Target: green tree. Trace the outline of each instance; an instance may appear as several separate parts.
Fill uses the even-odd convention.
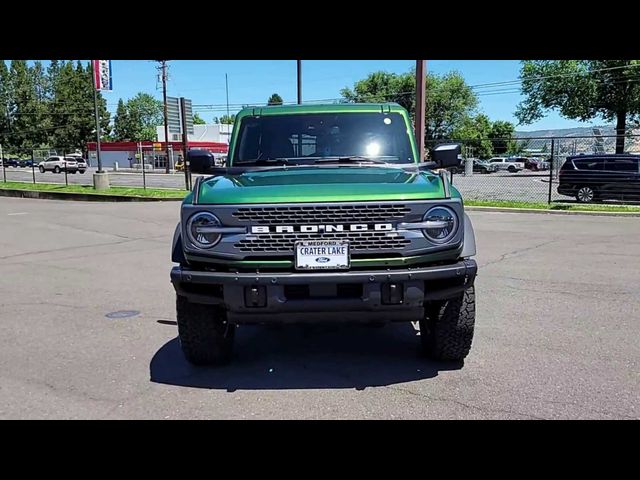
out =
[[[463,143],[463,153],[469,157],[485,159],[493,156],[493,144],[490,138],[493,125],[487,116],[483,114],[479,114],[473,117],[469,116],[463,119],[457,127],[452,131],[452,139],[459,140]]]
[[[394,102],[399,104],[409,111],[413,117],[415,109],[415,91],[416,87],[415,78],[415,73],[411,72],[400,74],[391,73],[383,71],[378,71],[370,74],[364,79],[357,81],[354,85],[353,89],[346,87],[341,90],[342,97],[348,102],[363,103]]]
[[[283,100],[281,96],[277,93],[274,93],[269,97],[267,105],[281,105],[283,104]]]
[[[94,97],[91,65],[85,68],[79,60],[74,67],[73,62],[62,62],[56,78],[50,78],[52,89],[55,92],[51,109],[53,126],[49,138],[50,145],[64,150],[85,149],[87,143],[96,139]],[[106,107],[106,102],[101,93],[97,91],[99,117],[102,134],[107,138],[110,132],[110,115]]]
[[[31,141],[34,145],[43,146],[47,144],[50,130],[52,126],[51,117],[49,110],[50,104],[50,96],[49,79],[41,61],[36,61],[29,71],[33,88],[33,98],[32,113],[30,114],[33,131],[33,135],[31,137]]]
[[[130,131],[128,111],[124,102],[122,99],[119,99],[116,111],[114,118],[113,137],[115,141],[124,141],[129,140],[128,136],[128,132]]]
[[[5,150],[9,147],[8,141],[10,132],[10,117],[9,113],[11,90],[9,72],[8,68],[4,60],[0,60],[0,142]]]
[[[426,91],[425,105],[426,111],[425,140],[450,138],[454,131],[461,126],[463,122],[475,113],[478,103],[477,97],[458,72],[451,72],[444,75],[439,75],[431,73],[427,74],[425,87]],[[346,101],[367,103],[376,102],[395,102],[407,109],[413,118],[415,114],[415,70],[402,74],[397,74],[380,71],[369,74],[366,78],[355,83],[353,89],[345,88],[341,90],[341,94]]]
[[[114,120],[114,135],[117,140],[122,141],[155,141],[156,137],[157,126],[163,125],[163,105],[161,101],[156,99],[149,94],[140,92],[134,97],[125,102],[119,101]]]
[[[517,106],[516,116],[521,124],[529,124],[543,117],[548,110],[558,111],[565,118],[587,121],[599,118],[609,121],[615,121],[617,135],[616,142],[616,153],[624,153],[624,134],[628,123],[638,119],[640,112],[640,83],[636,80],[639,72],[640,60],[539,60],[535,61],[523,61],[521,66],[522,92],[526,99]]]
[[[12,149],[25,150],[33,145],[31,138],[34,133],[33,131],[35,124],[33,116],[36,101],[35,96],[35,88],[33,84],[33,79],[26,61],[24,60],[12,60],[9,69],[8,113],[11,125],[8,142],[7,142]]]
[[[198,113],[196,111],[193,116],[193,121],[194,125],[202,125],[206,124],[206,121],[200,117]]]
[[[524,151],[529,148],[531,144],[531,139],[518,139],[514,138],[508,142],[507,149],[506,153],[510,155],[521,155],[526,152]]]
[[[236,115],[235,114],[227,115],[225,114],[218,118],[219,117],[214,117],[214,124],[234,124]]]
[[[493,145],[493,153],[496,155],[503,155],[509,153],[517,154],[517,143],[514,137],[515,135],[515,127],[511,122],[505,121],[496,121],[492,123],[490,131],[488,135]]]

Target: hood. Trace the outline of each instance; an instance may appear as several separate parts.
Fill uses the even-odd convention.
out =
[[[349,201],[415,200],[443,198],[443,187],[439,177],[430,172],[409,172],[399,168],[373,167],[340,167],[336,167],[284,169],[248,172],[236,175],[227,175],[211,177],[203,181],[200,188],[198,203],[205,204],[250,204]]]

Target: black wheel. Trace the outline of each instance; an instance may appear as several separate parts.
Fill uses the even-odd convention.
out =
[[[576,198],[578,202],[583,203],[589,203],[594,201],[596,197],[596,192],[592,187],[586,186],[579,186],[576,191]]]
[[[235,332],[235,325],[227,323],[223,310],[216,306],[190,303],[185,297],[177,296],[177,319],[180,343],[183,353],[189,362],[196,365],[218,365],[226,363],[230,360]]]
[[[510,173],[516,173],[516,171],[517,171],[515,167],[511,166],[507,168]]]
[[[85,172],[85,170],[79,170],[79,173],[84,174]]]
[[[44,167],[43,166],[39,166],[39,169],[40,173],[44,173],[45,171]]]
[[[54,173],[58,173],[57,174],[61,172],[61,171],[60,167],[56,165],[54,168]]]
[[[420,334],[422,347],[425,354],[436,360],[462,361],[470,351],[474,332],[475,316],[475,291],[473,285],[457,297],[444,301],[427,305],[425,318],[420,322]]]

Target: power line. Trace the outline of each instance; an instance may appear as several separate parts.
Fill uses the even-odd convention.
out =
[[[492,86],[518,84],[527,81],[536,81],[545,79],[576,76],[580,76],[603,71],[607,71],[621,69],[640,67],[640,64],[630,64],[628,65],[590,70],[583,72],[579,72],[533,77],[529,79],[521,79],[506,81],[472,85],[469,87],[474,89]]]

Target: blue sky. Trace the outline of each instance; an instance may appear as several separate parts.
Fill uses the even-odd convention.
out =
[[[168,91],[169,96],[182,96],[192,99],[194,105],[203,104],[224,105],[226,101],[225,90],[225,72],[229,80],[229,104],[263,104],[272,93],[279,93],[285,101],[296,101],[296,61],[232,60],[223,61],[193,60],[193,61],[170,61]],[[377,70],[401,73],[408,71],[415,64],[415,60],[303,60],[303,101],[340,98],[340,88],[353,85],[356,81]],[[151,61],[116,60],[112,62],[114,91],[105,93],[110,110],[114,111],[118,98],[129,98],[140,91],[149,92],[158,98],[162,97],[161,86],[157,79],[156,63]],[[478,60],[460,61],[434,60],[427,63],[428,70],[439,74],[455,70],[462,74],[470,86],[497,82],[517,80],[520,66],[519,61],[495,60]],[[481,110],[493,120],[506,120],[518,123],[513,114],[521,98],[517,86],[487,86],[477,88]],[[564,119],[555,113],[550,113],[547,117],[531,125],[518,127],[519,130],[530,130],[587,126],[591,124]],[[199,113],[207,121],[226,112],[223,105],[218,110]],[[232,113],[240,108],[231,107]]]
[[[223,61],[201,60],[178,60],[169,62],[168,96],[182,96],[192,99],[194,105],[204,104],[224,105],[226,101],[225,92],[225,73],[229,75],[229,104],[263,104],[271,94],[277,92],[286,101],[296,101],[296,62],[292,60],[227,60]],[[415,64],[415,60],[303,60],[303,101],[340,98],[340,88],[353,85],[356,81],[377,70],[401,73],[408,71]],[[157,63],[149,60],[114,60],[112,64],[113,74],[113,92],[104,92],[110,112],[114,113],[119,98],[127,99],[142,91],[162,99],[161,83],[157,80]],[[428,70],[440,74],[455,70],[461,73],[469,85],[475,86],[490,83],[517,80],[520,66],[519,61],[503,60],[430,60],[427,64]],[[475,89],[479,96],[480,110],[494,120],[506,120],[518,124],[512,113],[522,98],[516,86],[482,86]],[[552,111],[543,119],[530,125],[519,126],[517,130],[531,130],[588,126],[592,124],[564,119]],[[199,113],[207,121],[226,112],[223,105],[219,110]],[[231,106],[232,114],[240,108]]]

